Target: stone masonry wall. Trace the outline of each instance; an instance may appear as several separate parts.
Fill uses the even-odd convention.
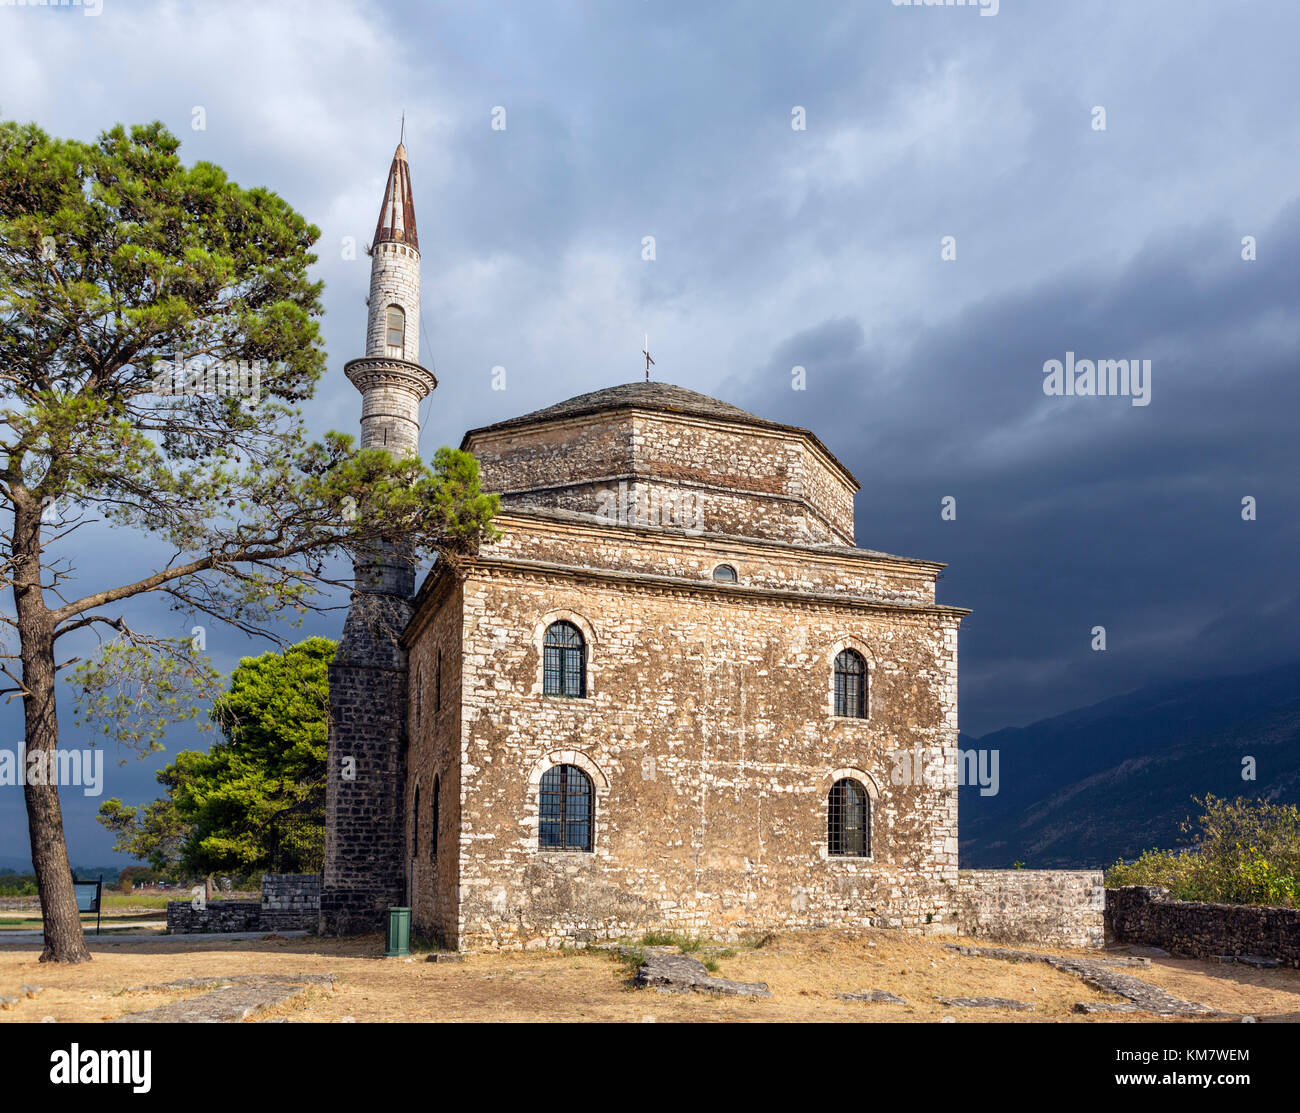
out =
[[[708,583],[717,564],[727,563],[737,570],[738,581],[747,587],[872,599],[887,603],[933,605],[935,598],[935,577],[941,565],[884,558],[864,550],[833,549],[821,550],[747,543],[742,539],[685,536],[668,531],[610,527],[593,522],[555,521],[503,511],[496,522],[505,536],[480,550],[484,559],[507,558],[544,561],[563,553],[565,563],[591,569],[693,578]]]
[[[319,874],[267,874],[262,877],[261,901],[237,901],[213,900],[201,909],[194,909],[190,900],[168,901],[166,915],[168,933],[177,934],[208,932],[267,932],[314,929],[319,921],[321,878]]]
[[[1108,934],[1117,942],[1155,945],[1181,957],[1206,958],[1249,955],[1275,958],[1290,966],[1300,966],[1300,909],[1180,901],[1170,898],[1166,889],[1158,887],[1128,886],[1105,890],[1105,915]]]
[[[371,260],[370,294],[368,300],[366,356],[371,357],[390,357],[419,363],[420,303],[420,263],[418,250],[406,244],[382,242],[375,245]],[[367,448],[385,448],[396,455],[419,453],[418,406],[424,396],[405,375],[395,374],[370,380],[364,387],[361,423],[361,446]],[[404,313],[403,345],[389,349],[387,342],[387,310],[390,305],[400,307]]]
[[[412,878],[412,927],[417,933],[428,934],[445,946],[454,947],[459,933],[459,911],[457,900],[460,839],[460,731],[462,668],[461,639],[461,591],[450,576],[440,584],[441,596],[431,601],[431,614],[411,650],[409,712],[413,724],[407,793],[407,852]],[[438,825],[434,839],[433,811],[437,799]],[[419,812],[413,815],[416,789],[420,789]]]
[[[806,500],[821,522],[837,533],[839,542],[853,542],[853,497],[856,487],[803,437],[789,432],[751,428],[734,429],[662,414],[636,415],[632,443],[638,471],[667,478],[714,484],[739,491],[760,491]],[[749,529],[733,531],[760,536]]]
[[[928,763],[956,761],[957,612],[938,607],[890,607],[862,602],[759,598],[687,585],[675,587],[474,565],[464,585],[462,752],[459,945],[468,948],[533,946],[622,937],[658,927],[730,937],[780,927],[889,926],[951,931],[957,876],[957,793],[949,782],[893,783],[894,753],[919,747]],[[593,853],[545,852],[537,850],[538,781],[544,768],[563,761],[587,769],[597,790]],[[827,856],[826,794],[841,775],[858,779],[873,797],[872,856],[864,859]],[[541,695],[541,643],[546,625],[562,617],[580,626],[588,643],[587,699]],[[842,719],[832,715],[832,660],[845,645],[859,649],[870,663],[870,719]],[[580,562],[573,536],[549,557]]]
[[[168,934],[181,934],[211,932],[255,932],[261,930],[262,905],[257,901],[211,901],[203,909],[195,909],[189,900],[168,901],[166,912],[167,930]]]
[[[1104,940],[1105,891],[1102,871],[989,869],[960,871],[958,876],[957,925],[960,934],[999,942],[1047,944],[1072,947],[1102,947]]]
[[[473,435],[468,446],[480,463],[483,489],[503,493],[503,507],[522,504],[603,513],[621,485],[639,487],[660,507],[700,506],[700,513],[689,517],[706,531],[786,541],[853,544],[853,482],[801,434],[768,428],[726,424],[676,415],[619,412]]]
[[[318,924],[320,910],[321,878],[320,874],[267,874],[262,877],[262,929],[270,931],[314,929]]]
[[[325,862],[321,898],[321,931],[327,933],[377,930],[383,925],[385,908],[406,902],[404,814],[407,735],[404,714],[407,692],[407,655],[397,640],[412,614],[410,604],[399,596],[354,594],[337,653],[329,669],[331,720],[328,753]]]
[[[383,448],[395,455],[419,454],[419,435],[418,412],[422,396],[401,382],[371,386],[362,396],[361,448]]]
[[[701,484],[671,482],[625,475],[592,481],[586,481],[505,496],[501,505],[508,510],[518,507],[541,506],[583,513],[597,513],[614,524],[651,525],[671,529],[702,530],[809,544],[845,542],[832,532],[823,517],[809,510],[800,499],[770,496],[758,501],[754,496],[715,490]]]
[[[387,354],[387,330],[386,311],[389,305],[397,305],[403,308],[406,318],[404,349],[399,356],[412,362],[419,363],[420,275],[420,258],[418,250],[408,245],[387,241],[376,245],[371,260],[371,278],[368,300],[366,355],[377,356]]]

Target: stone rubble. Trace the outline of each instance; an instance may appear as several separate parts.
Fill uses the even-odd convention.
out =
[[[713,977],[702,962],[682,954],[653,954],[648,956],[636,972],[635,983],[640,988],[653,987],[668,992],[689,992],[694,991],[733,996],[771,997],[770,991],[766,983],[748,983]]]
[[[132,986],[130,990],[180,990],[209,987],[216,987],[199,996],[119,1017],[120,1023],[190,1023],[239,1022],[257,1013],[276,1006],[315,987],[334,988],[335,975],[264,975],[242,975],[229,978],[186,978],[154,986]]]
[[[1005,998],[985,996],[963,997],[952,997],[936,996],[935,999],[950,1007],[976,1009],[986,1008],[991,1009],[1006,1009],[1016,1011],[1034,1011],[1034,1005]]]
[[[847,1001],[861,1001],[871,1003],[900,1004],[905,1005],[909,1003],[905,999],[883,990],[873,989],[855,992],[835,994],[839,999]]]
[[[1215,1016],[1224,1015],[1202,1004],[1182,1000],[1157,987],[1089,960],[1070,959],[1059,956],[1010,949],[979,947],[949,944],[948,949],[967,956],[992,958],[1015,962],[1043,962],[1055,968],[1074,975],[1095,988],[1126,998],[1143,1011],[1155,1013],[1162,1016]]]

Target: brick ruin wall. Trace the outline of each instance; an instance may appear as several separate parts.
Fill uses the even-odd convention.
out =
[[[1215,957],[1251,955],[1277,959],[1290,966],[1300,966],[1300,909],[1180,901],[1169,897],[1167,890],[1160,887],[1128,886],[1105,890],[1105,912],[1107,933],[1116,942],[1146,944],[1160,947],[1176,956],[1206,959]]]
[[[1104,942],[1105,891],[1102,871],[1074,870],[988,869],[959,871],[955,913],[959,935],[1008,943],[1043,944],[1073,947],[1101,947]]]
[[[267,874],[262,877],[261,901],[236,901],[214,900],[201,909],[195,909],[190,901],[169,901],[166,910],[167,930],[168,934],[250,932],[264,932],[316,929],[320,911],[320,874]]]
[[[463,685],[457,938],[444,941],[464,948],[532,946],[616,938],[662,928],[730,937],[780,927],[891,926],[950,931],[957,874],[956,789],[941,783],[891,784],[892,753],[920,746],[930,762],[956,758],[957,617],[947,614],[767,600],[477,568],[464,584]],[[596,789],[595,846],[593,854],[537,851],[537,777],[550,759],[588,763]],[[826,856],[826,798],[836,770],[861,769],[873,787],[872,859]],[[546,624],[562,616],[580,625],[588,639],[588,699],[574,700],[541,696],[541,640]],[[846,642],[862,648],[871,669],[870,720],[837,719],[830,714],[833,653]],[[446,921],[446,895],[436,897],[425,883],[417,895],[416,930]],[[569,561],[591,563],[577,538],[570,538]],[[428,664],[421,633],[416,655]],[[421,725],[419,750],[431,745]]]

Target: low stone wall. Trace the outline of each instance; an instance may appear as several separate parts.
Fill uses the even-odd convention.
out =
[[[1249,955],[1276,959],[1290,966],[1300,966],[1300,909],[1190,902],[1170,898],[1166,889],[1160,887],[1130,886],[1106,890],[1105,910],[1107,934],[1117,942],[1155,945],[1179,957],[1205,958]]]
[[[959,870],[956,913],[959,934],[1000,942],[1035,943],[1074,947],[1101,947],[1104,942],[1105,891],[1102,871],[1009,869],[1003,870]]]
[[[262,877],[262,926],[269,931],[292,930],[308,930],[316,927],[320,914],[321,878],[319,874],[269,874]]]
[[[189,900],[167,902],[167,932],[177,934],[207,932],[268,932],[315,929],[320,918],[320,874],[266,874],[262,880],[261,901],[211,901],[205,908],[195,909]]]
[[[191,901],[168,901],[166,914],[168,934],[180,934],[204,932],[245,932],[261,930],[262,907],[260,902],[213,900],[201,909],[193,908]]]

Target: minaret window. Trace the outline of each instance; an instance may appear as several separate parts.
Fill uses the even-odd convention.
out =
[[[387,309],[387,355],[399,358],[404,358],[405,314],[401,307],[391,304]]]

